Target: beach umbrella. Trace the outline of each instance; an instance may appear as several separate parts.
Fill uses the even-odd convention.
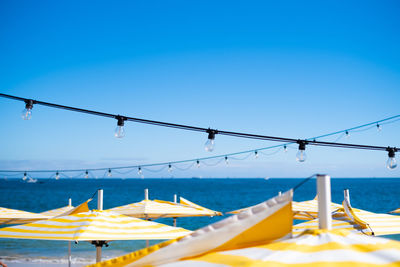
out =
[[[398,266],[400,263],[400,242],[384,238],[365,236],[352,233],[345,230],[309,230],[296,237],[267,244],[246,247],[239,249],[227,250],[207,253],[202,255],[158,264],[152,264],[152,266],[170,266],[179,267],[190,266],[203,267],[242,266],[250,267],[269,266],[370,266]],[[126,266],[141,266],[132,264]]]
[[[400,214],[400,208],[397,209],[389,212],[391,214]]]
[[[400,242],[387,239],[355,234],[345,230],[337,229],[331,230],[330,193],[330,177],[325,175],[317,175],[317,184],[320,197],[319,204],[319,220],[321,229],[304,231],[301,235],[293,238],[284,235],[278,240],[272,242],[269,238],[259,238],[275,231],[275,227],[268,228],[265,224],[261,227],[256,224],[246,229],[247,235],[239,234],[236,242],[228,242],[221,246],[209,245],[204,246],[205,242],[213,243],[213,235],[195,232],[181,239],[153,247],[149,250],[142,250],[98,264],[93,266],[202,266],[206,267],[241,266],[309,266],[334,266],[338,265],[349,266],[396,266],[400,264]],[[288,224],[290,229],[292,217],[291,208],[286,216],[277,216],[279,212],[275,212],[266,220],[277,224]],[[221,228],[230,232],[234,229],[224,228],[228,225],[224,224],[217,228],[215,224],[204,228],[213,234],[215,227],[222,235]],[[252,217],[256,214],[250,214],[247,210],[227,219],[241,222],[236,216],[243,216],[247,215],[247,219]]]
[[[180,197],[180,204],[192,207],[206,212],[210,215],[207,216],[222,216],[223,214],[221,212],[212,210],[201,206],[190,201],[182,197]]]
[[[139,202],[108,209],[110,211],[137,218],[153,219],[170,217],[169,218],[183,217],[204,216],[212,216],[216,215],[216,213],[204,208],[197,208],[190,206],[167,201],[159,200],[148,200],[148,192],[146,188],[145,193],[145,199]]]
[[[293,215],[293,219],[302,220],[313,220],[317,218],[318,216],[318,201],[317,197],[313,198],[315,199],[299,202],[292,201]],[[342,205],[334,203],[331,203],[330,206],[331,212],[334,213],[338,211],[343,209]],[[237,214],[246,209],[248,208],[244,208],[242,209],[236,210],[228,212],[226,213],[233,214]]]
[[[190,231],[183,229],[152,222],[142,220],[107,211],[102,211],[95,210],[91,211],[53,218],[28,224],[4,228],[0,229],[0,238],[33,239],[75,241],[96,241],[92,243],[97,247],[106,245],[107,241],[116,240],[137,240],[170,239],[176,238],[190,233]]]
[[[0,224],[20,224],[32,222],[40,220],[44,220],[49,218],[50,216],[45,215],[37,213],[35,213],[24,211],[0,207]]]
[[[333,217],[334,218],[332,227],[335,229],[345,229],[363,234],[379,236],[384,235],[400,234],[400,216],[385,214],[375,213],[359,209],[352,208],[347,198],[343,202],[343,210],[334,214]],[[299,224],[298,224],[293,227],[293,233],[297,234],[306,229],[317,229],[318,225],[318,220],[314,220]]]
[[[39,213],[46,216],[53,217],[59,216],[66,215],[70,214],[74,208],[72,205],[71,199],[69,199],[69,204],[66,206],[59,208],[50,210],[43,212]]]
[[[231,249],[237,249],[249,246],[270,243],[277,239],[290,235],[292,224],[292,210],[291,206],[292,194],[292,190],[259,204],[243,212],[202,228],[182,238],[172,240],[143,249],[93,266],[152,266],[177,261],[181,259],[201,255],[213,251],[223,251]]]

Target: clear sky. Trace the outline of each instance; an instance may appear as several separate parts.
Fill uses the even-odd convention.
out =
[[[136,117],[228,130],[296,138],[305,138],[344,129],[399,114],[400,86],[400,5],[398,1],[329,1],[270,1],[12,1],[0,0],[0,92],[44,101]],[[131,123],[126,123],[126,136],[122,139],[113,138],[116,120],[34,106],[32,119],[26,122],[21,119],[22,102],[0,98],[0,169],[68,169],[133,165],[204,157],[270,146],[276,143],[217,136],[215,151],[210,153],[204,151],[205,134]],[[301,177],[318,172],[327,173],[334,177],[400,177],[400,167],[393,171],[384,168],[388,153],[330,148],[307,147],[308,160],[304,163],[295,162],[296,146],[285,153],[281,151],[274,155],[239,161],[232,160],[227,167],[224,162],[214,167],[192,168],[186,171],[175,170],[170,174],[164,170],[158,173],[144,172],[145,177]],[[400,146],[400,122],[383,125],[381,133],[374,129],[351,133],[350,138],[338,141],[383,146]],[[138,177],[135,170],[127,176]],[[334,137],[325,140],[334,141]]]

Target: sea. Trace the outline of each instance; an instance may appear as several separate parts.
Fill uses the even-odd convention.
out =
[[[0,179],[0,207],[15,209],[33,212],[41,212],[65,206],[69,203],[67,199],[72,198],[72,204],[76,206],[92,197],[98,189],[103,189],[104,195],[104,209],[110,208],[140,201],[144,199],[144,190],[149,189],[149,199],[173,201],[175,194],[200,205],[223,213],[257,204],[288,190],[302,182],[305,178],[272,178],[266,179],[256,178],[209,179],[189,178],[183,179],[163,178],[127,179],[110,178],[106,179],[40,179],[35,183],[28,183],[20,179]],[[353,207],[379,213],[386,213],[400,207],[400,178],[331,178],[332,201],[340,204],[343,200],[343,189],[349,189],[351,202]],[[0,258],[9,262],[67,263],[68,243],[63,241],[0,239]],[[103,260],[126,254],[145,247],[147,241],[114,241],[102,250]],[[95,263],[95,247],[88,242],[72,243],[72,258],[74,264]],[[178,218],[176,225],[190,230],[194,230],[223,219],[231,215],[225,214],[224,216],[206,217]],[[312,178],[294,191],[294,201],[302,201],[313,199],[316,194],[316,180]],[[171,218],[164,218],[156,221],[169,225],[173,223]],[[91,209],[97,209],[97,203],[96,198],[88,204]],[[392,235],[386,237],[400,241],[400,235]],[[150,241],[151,245],[162,241]]]

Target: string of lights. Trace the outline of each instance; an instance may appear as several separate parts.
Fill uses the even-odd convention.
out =
[[[22,114],[23,119],[31,119],[32,115],[32,109],[34,104],[41,105],[99,116],[113,118],[117,120],[117,127],[114,135],[119,138],[125,136],[124,125],[124,121],[133,121],[135,122],[194,131],[202,131],[208,134],[208,138],[205,147],[206,151],[213,151],[215,143],[215,135],[219,134],[223,135],[254,139],[282,142],[286,143],[258,149],[202,158],[160,163],[141,165],[143,166],[132,166],[84,169],[66,170],[31,170],[28,172],[56,172],[56,180],[59,172],[70,172],[85,171],[85,178],[89,178],[89,171],[93,171],[108,170],[108,176],[111,177],[111,170],[138,168],[139,175],[142,175],[142,167],[164,166],[168,166],[168,171],[172,172],[172,164],[176,164],[188,162],[196,162],[199,168],[201,160],[204,163],[208,159],[223,158],[228,165],[229,159],[233,156],[252,152],[257,159],[259,151],[268,149],[279,148],[274,154],[278,152],[283,146],[285,153],[289,145],[298,144],[298,152],[296,156],[297,161],[304,162],[306,159],[305,149],[307,145],[323,146],[345,148],[374,150],[387,151],[389,157],[387,163],[388,169],[394,169],[397,165],[395,158],[395,154],[399,149],[395,147],[388,147],[364,145],[339,143],[335,142],[316,141],[319,139],[330,136],[340,134],[339,139],[344,135],[349,138],[350,132],[356,132],[366,128],[375,127],[380,131],[382,124],[392,123],[400,120],[400,115],[394,116],[377,121],[361,125],[347,129],[303,140],[299,139],[269,136],[218,130],[211,129],[172,123],[161,122],[106,113],[90,110],[66,106],[4,94],[0,94],[1,97],[17,100],[25,102],[25,108]],[[17,172],[21,173],[21,171],[11,170],[0,170],[0,172]]]

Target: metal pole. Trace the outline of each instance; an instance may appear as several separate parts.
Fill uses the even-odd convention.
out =
[[[150,199],[148,197],[148,189],[144,189],[144,194],[145,200],[146,200]]]
[[[331,193],[330,176],[326,175],[322,175],[318,174],[317,177],[317,184],[318,204],[319,229],[327,229],[329,230],[332,229],[332,221],[331,208],[330,210],[331,204]]]
[[[278,196],[281,196],[282,194],[282,192],[280,190],[278,193]]]
[[[69,197],[68,206],[72,206],[72,199],[70,198]]]
[[[101,262],[102,247],[100,246],[96,246],[96,263]]]
[[[97,209],[100,211],[104,210],[103,209],[103,189],[100,189],[99,188],[97,196],[98,195]],[[99,245],[97,246],[96,247],[96,263],[99,262],[101,262],[102,248],[103,247]]]
[[[350,205],[351,205],[350,202],[349,190],[347,189],[345,189],[344,192],[344,199],[347,199],[349,204]]]
[[[72,258],[71,255],[71,241],[68,241],[68,266],[71,267]]]
[[[104,210],[103,209],[103,189],[99,189],[98,192],[97,196],[98,195],[97,209],[100,211]]]
[[[173,217],[173,226],[176,227],[177,223],[177,218],[175,217]],[[177,196],[178,195],[174,194],[174,203],[177,203]]]

